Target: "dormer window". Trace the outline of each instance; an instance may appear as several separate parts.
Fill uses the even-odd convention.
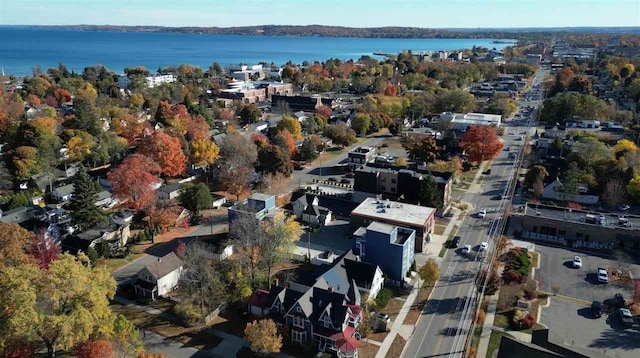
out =
[[[302,313],[301,307],[299,306],[296,307],[296,312],[300,313],[301,311]]]

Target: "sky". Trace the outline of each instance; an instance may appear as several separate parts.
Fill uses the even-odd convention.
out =
[[[79,24],[108,25],[135,25],[224,27],[260,25],[333,25],[353,27],[403,26],[431,28],[496,28],[513,27],[640,26],[640,0],[311,0],[78,0],[0,0],[0,25],[74,25]]]

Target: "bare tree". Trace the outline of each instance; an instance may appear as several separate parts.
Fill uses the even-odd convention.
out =
[[[627,193],[626,188],[624,181],[618,178],[610,178],[607,182],[604,189],[604,193],[602,195],[602,200],[606,203],[610,205],[617,205],[623,203]]]
[[[254,166],[257,161],[257,147],[250,139],[246,138],[239,134],[231,134],[226,137],[220,153],[220,158],[215,175],[220,184],[230,193],[236,196],[236,201],[240,195],[249,188],[252,173],[254,172]]]
[[[193,312],[197,310],[199,313],[198,318],[202,319],[212,311],[216,309],[225,299],[225,294],[221,280],[220,273],[216,270],[214,265],[212,248],[200,241],[195,241],[187,246],[183,257],[184,265],[184,270],[181,275],[178,291],[181,301],[177,309],[186,312]]]
[[[241,214],[230,223],[230,227],[229,236],[234,242],[242,269],[249,278],[249,282],[252,287],[256,288],[256,277],[258,272],[263,266],[263,259],[261,253],[261,249],[267,240],[267,236],[261,225],[260,221],[253,215],[249,214]]]

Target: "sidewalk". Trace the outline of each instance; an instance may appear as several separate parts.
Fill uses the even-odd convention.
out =
[[[378,358],[383,358],[385,357],[395,338],[396,334],[400,334],[403,338],[408,339],[411,335],[413,333],[414,325],[404,325],[403,323],[417,296],[420,288],[419,284],[420,280],[417,276],[413,281],[413,288],[404,303],[393,323],[389,333],[387,335],[381,345],[375,357]]]

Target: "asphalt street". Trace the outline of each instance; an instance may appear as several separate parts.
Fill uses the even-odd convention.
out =
[[[504,134],[503,139],[505,146],[511,148],[510,152],[504,151],[491,163],[491,175],[484,175],[479,190],[470,189],[461,200],[475,204],[477,211],[483,208],[488,212],[485,218],[480,218],[475,215],[468,216],[463,219],[461,229],[458,233],[461,238],[460,248],[470,244],[474,249],[470,254],[462,256],[459,251],[448,251],[440,266],[441,277],[435,287],[404,353],[403,357],[462,357],[474,315],[476,294],[475,275],[480,268],[484,253],[477,253],[477,247],[483,241],[489,241],[489,252],[493,251],[493,243],[488,238],[491,223],[503,214],[504,209],[503,200],[492,200],[493,195],[506,194],[507,184],[514,176],[517,165],[514,159],[509,158],[509,153],[521,150],[524,143],[520,138],[521,133],[533,134],[535,127],[521,126],[524,122],[508,122],[504,124],[507,132],[515,131],[515,135]],[[541,102],[539,96],[534,96],[532,101],[520,103],[521,106],[532,106],[537,109]],[[547,72],[543,70],[536,77],[534,84],[540,84]],[[534,120],[538,110],[534,110],[530,115]]]

